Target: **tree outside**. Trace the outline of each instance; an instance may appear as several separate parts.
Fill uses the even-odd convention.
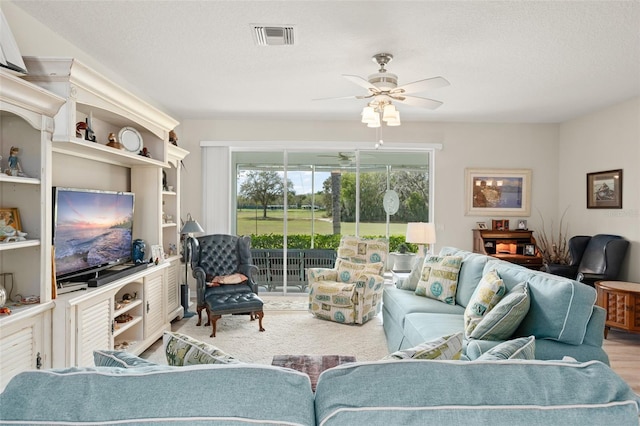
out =
[[[284,179],[278,172],[272,171],[250,171],[246,176],[240,187],[239,196],[244,199],[253,201],[256,206],[261,206],[263,213],[262,218],[267,220],[267,211],[270,206],[279,205],[283,205],[284,187]],[[292,197],[296,195],[290,180],[287,184],[288,190],[288,195]]]

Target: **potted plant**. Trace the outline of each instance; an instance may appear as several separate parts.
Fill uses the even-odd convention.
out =
[[[415,253],[409,252],[409,248],[406,243],[402,243],[398,245],[396,252],[390,253],[390,259],[392,260],[391,269],[397,272],[410,271],[412,267],[413,261],[415,257]]]

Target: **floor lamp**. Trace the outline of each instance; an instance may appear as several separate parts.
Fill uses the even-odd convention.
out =
[[[183,316],[187,318],[194,316],[196,313],[188,311],[189,305],[188,275],[189,259],[189,246],[188,242],[189,238],[192,238],[192,234],[205,232],[197,221],[193,219],[190,213],[187,216],[187,220],[180,232],[183,237],[183,255],[185,263],[185,279],[184,284],[181,285],[181,299],[184,313]]]
[[[416,223],[407,223],[406,237],[405,240],[408,243],[414,243],[419,245],[421,249],[421,255],[424,256],[428,255],[429,250],[425,250],[424,246],[432,244],[436,242],[436,235],[434,223],[414,222]]]

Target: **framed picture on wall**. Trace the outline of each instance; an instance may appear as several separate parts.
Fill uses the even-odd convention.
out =
[[[478,169],[466,168],[465,173],[465,187],[466,215],[479,215],[488,216],[500,214],[507,216],[530,216],[531,183],[532,169]]]
[[[592,209],[598,208],[609,209],[622,209],[622,169],[599,172],[587,173],[587,208]]]

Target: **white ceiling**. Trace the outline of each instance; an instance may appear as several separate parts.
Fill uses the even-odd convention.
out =
[[[418,95],[444,101],[440,108],[434,111],[399,105],[402,121],[539,122],[560,122],[640,95],[640,1],[623,1],[233,1],[13,1],[16,5],[117,73],[162,108],[180,120],[242,117],[358,120],[365,100],[313,101],[318,98],[365,94],[366,90],[340,77],[343,73],[366,77],[378,70],[370,56],[382,51],[395,55],[387,70],[398,74],[400,85],[429,77],[444,76],[452,85]],[[256,46],[252,33],[252,24],[294,25],[295,46]]]

